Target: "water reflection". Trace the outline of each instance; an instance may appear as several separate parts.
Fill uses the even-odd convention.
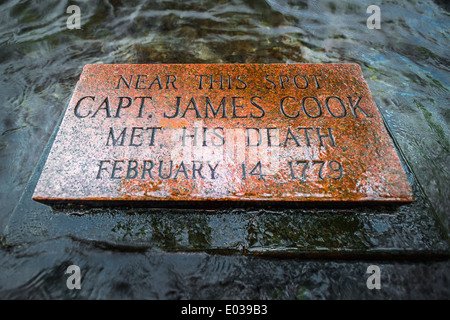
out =
[[[8,271],[0,289],[0,296],[4,299],[196,299],[289,299],[293,300],[326,299],[421,299],[424,293],[419,289],[423,287],[425,281],[436,284],[427,292],[427,296],[444,299],[448,298],[448,277],[445,273],[447,262],[406,264],[399,262],[309,261],[268,259],[197,254],[180,255],[149,250],[141,253],[100,250],[87,244],[68,241],[55,240],[21,248],[20,265],[15,265],[16,270],[21,267],[28,272],[26,277],[12,270]],[[366,288],[366,269],[369,263],[376,263],[387,276],[382,285],[386,290],[371,291]],[[67,290],[63,274],[68,266],[76,262],[82,271],[81,290]],[[40,268],[26,268],[38,258],[40,259]],[[3,266],[8,264],[8,259],[0,259]],[[49,253],[48,248],[60,249]],[[404,277],[405,273],[414,279]],[[425,273],[427,278],[422,280]]]

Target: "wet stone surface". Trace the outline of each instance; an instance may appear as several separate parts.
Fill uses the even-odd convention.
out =
[[[340,203],[405,203],[413,201],[412,189],[358,64],[262,64],[110,65],[85,65],[85,67],[64,115],[33,196],[34,200],[48,204],[68,203],[98,205],[165,203],[183,201],[183,205],[201,201],[218,202],[222,201]]]
[[[303,202],[260,201],[246,202],[240,207],[236,201],[229,205],[222,201],[213,201],[216,205],[211,207],[204,202],[197,202],[198,206],[194,207],[191,202],[179,202],[170,208],[164,204],[160,207],[139,207],[136,201],[125,202],[125,206],[109,206],[98,208],[78,202],[48,205],[32,200],[36,196],[37,184],[41,183],[55,144],[67,118],[62,116],[10,220],[5,232],[8,243],[12,246],[68,237],[76,242],[87,243],[103,249],[129,252],[145,252],[152,249],[173,252],[202,252],[218,254],[239,254],[283,257],[397,259],[449,258],[449,235],[411,171],[400,157],[399,165],[405,169],[406,185],[411,186],[412,195],[406,194],[408,198],[412,197],[415,201],[402,203],[374,202],[369,205],[355,202],[353,206],[338,206],[335,201],[329,206],[319,206],[319,202],[312,202],[312,206],[305,206]],[[256,179],[256,187],[263,187],[260,180]],[[102,126],[109,119],[104,119],[98,124]],[[78,110],[86,115],[90,110]],[[388,129],[381,126],[380,120],[381,133]],[[373,107],[373,118],[377,114]],[[71,111],[69,105],[66,115]]]

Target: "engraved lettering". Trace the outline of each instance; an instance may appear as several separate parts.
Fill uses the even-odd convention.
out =
[[[308,117],[313,118],[317,118],[321,116],[322,114],[322,109],[319,101],[316,97],[310,96],[312,97],[304,97],[302,100],[302,107],[304,112]],[[307,111],[306,104],[307,99],[311,99],[315,102],[317,106],[317,110],[318,110],[316,115],[313,115]]]
[[[175,118],[178,114],[180,109],[181,97],[176,97],[177,100],[176,105],[176,109],[173,115],[167,115],[165,111],[164,113],[164,117],[167,118]]]
[[[116,172],[118,171],[122,171],[123,168],[116,165],[119,163],[123,163],[126,161],[122,160],[114,160],[114,162],[111,174],[111,179],[120,179],[121,177],[116,176]]]
[[[126,179],[133,179],[137,177],[138,173],[137,166],[138,168],[138,162],[134,160],[129,160],[127,170]]]
[[[109,100],[107,96],[102,103],[93,115],[92,117],[94,118],[100,110],[105,110],[106,112],[106,117],[109,118],[111,117],[110,111]],[[101,106],[105,105],[104,106],[104,107]]]
[[[98,172],[96,178],[97,179],[101,179],[101,173],[103,170],[106,171],[108,170],[105,168],[103,168],[103,164],[105,163],[109,163],[111,161],[107,160],[101,160],[99,164],[99,167]]]
[[[358,99],[355,103],[353,102],[352,97],[348,97],[348,100],[350,104],[353,115],[356,118],[358,118],[358,116],[356,112],[356,109],[359,109],[366,117],[370,118],[374,117],[372,115],[368,113],[359,106],[360,100],[361,102],[362,97],[358,97],[357,99]]]
[[[289,96],[285,97],[283,97],[280,101],[280,109],[283,115],[289,118],[297,118],[299,116],[300,112],[298,110],[296,114],[292,116],[287,114],[285,111],[284,106],[284,102],[286,99],[290,99],[295,101],[297,100],[293,97]]]
[[[123,146],[124,144],[124,140],[126,133],[127,128],[125,127],[122,131],[117,139],[115,137],[114,131],[112,127],[110,127],[109,135],[108,136],[106,145],[109,146],[110,144],[110,138],[112,142],[112,146],[114,146],[118,145]],[[120,138],[120,143],[118,143],[119,141]]]
[[[247,118],[247,115],[243,116],[241,116],[237,115],[237,108],[243,108],[243,105],[241,104],[238,105],[236,104],[238,99],[244,99],[241,97],[232,97],[232,110],[233,118]]]
[[[118,108],[117,107],[115,118],[120,118],[120,113],[121,109],[130,107],[132,103],[132,99],[129,97],[119,97],[119,101]],[[125,105],[123,105],[123,100],[125,99],[127,100],[127,104]]]
[[[133,76],[134,75],[131,75],[129,81],[128,81],[121,75],[120,74],[120,78],[119,78],[117,86],[116,85],[115,89],[120,89],[120,84],[122,79],[123,84],[124,83],[130,90],[130,83],[132,82]]]
[[[88,98],[93,100],[94,101],[95,101],[95,97],[93,96],[86,96],[82,98],[77,102],[77,103],[74,109],[74,113],[76,117],[80,118],[84,118],[90,115],[91,113],[90,109],[89,112],[85,115],[80,115],[78,108],[79,108],[81,103],[83,100]]]

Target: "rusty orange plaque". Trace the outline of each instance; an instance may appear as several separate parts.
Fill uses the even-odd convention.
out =
[[[88,202],[104,203],[170,201],[216,201],[407,202],[413,201],[412,192],[405,173],[360,69],[357,64],[240,64],[102,65],[86,65],[68,106],[32,198],[43,203]]]

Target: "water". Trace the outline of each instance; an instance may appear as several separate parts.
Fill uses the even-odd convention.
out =
[[[443,1],[286,1],[240,1],[90,1],[80,2],[82,30],[68,30],[66,26],[68,1],[11,1],[0,4],[0,164],[0,230],[5,228],[32,172],[71,94],[84,65],[91,63],[316,63],[355,62],[361,65],[365,77],[377,103],[409,165],[444,226],[448,228],[450,195],[449,67],[449,8]],[[449,298],[450,291],[447,261],[405,263],[400,261],[375,261],[389,277],[384,282],[386,290],[370,291],[365,286],[367,261],[323,261],[212,255],[205,253],[178,254],[150,248],[109,247],[62,236],[10,247],[3,237],[0,252],[0,298],[244,298],[295,299],[354,298]],[[68,264],[76,260],[83,271],[83,290],[76,292],[67,290],[63,273]],[[371,4],[379,4],[382,18],[381,30],[368,30],[366,7]]]

